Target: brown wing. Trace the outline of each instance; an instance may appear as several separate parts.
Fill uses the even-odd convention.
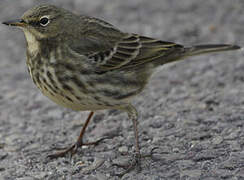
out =
[[[176,49],[181,49],[184,47],[180,45],[170,42],[162,41],[134,34],[128,34],[128,35],[118,42],[113,49],[108,52],[104,53],[104,52],[100,53],[100,59],[104,59],[98,64],[97,65],[97,69],[101,71],[105,71],[114,69],[123,68],[128,68],[136,66],[142,64],[150,62],[159,58],[162,58],[162,62],[164,56],[166,57]],[[104,56],[105,54],[110,55],[108,56]]]
[[[70,43],[68,47],[72,50],[79,55],[85,56],[88,58],[88,62],[92,64],[96,71],[105,71],[122,68],[128,68],[136,66],[156,60],[160,58],[160,61],[164,61],[166,63],[170,54],[174,54],[175,50],[183,49],[181,45],[170,42],[162,41],[142,36],[135,34],[124,33],[119,30],[110,24],[95,18],[84,17],[83,21],[85,21],[87,25],[83,28],[81,33],[75,38]]]
[[[100,64],[99,64],[98,68],[101,70],[105,71],[107,70],[116,69],[121,67],[129,63],[135,59],[139,54],[141,46],[140,40],[138,35],[132,35],[134,36],[128,35],[118,42],[115,47],[114,47],[112,52],[112,56],[108,58]]]

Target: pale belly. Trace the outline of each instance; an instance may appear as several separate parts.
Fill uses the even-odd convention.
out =
[[[81,96],[78,100],[69,93],[65,94],[65,96],[64,96],[57,94],[54,95],[49,92],[42,89],[41,88],[42,93],[46,96],[51,100],[57,104],[70,109],[78,111],[87,111],[92,110],[90,111],[106,109],[111,109],[109,108],[113,107],[107,104],[104,104],[93,99],[86,97],[85,96],[83,100]]]

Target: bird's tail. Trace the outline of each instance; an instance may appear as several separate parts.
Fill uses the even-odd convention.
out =
[[[191,56],[200,55],[202,54],[215,52],[228,51],[241,49],[241,47],[237,45],[221,44],[207,44],[205,45],[199,45],[185,48],[185,56]]]

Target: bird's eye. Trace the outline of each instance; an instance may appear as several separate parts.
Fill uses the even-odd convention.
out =
[[[40,25],[43,26],[43,27],[48,25],[49,24],[49,20],[48,17],[45,16],[41,18],[40,21]]]

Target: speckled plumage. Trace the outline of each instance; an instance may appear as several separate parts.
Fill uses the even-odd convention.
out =
[[[52,5],[40,5],[27,11],[18,22],[5,22],[5,24],[18,26],[23,29],[27,42],[27,64],[29,72],[33,81],[42,93],[58,104],[74,110],[88,110],[92,111],[104,109],[117,109],[126,111],[133,122],[135,137],[136,153],[140,159],[140,152],[137,127],[138,114],[136,110],[131,104],[131,100],[143,90],[156,68],[164,64],[183,59],[189,56],[197,55],[206,53],[239,49],[241,47],[234,45],[204,45],[188,47],[179,44],[159,40],[134,34],[122,32],[111,24],[96,18],[78,15],[72,13],[64,9],[56,7]],[[82,145],[82,137],[83,133],[83,129],[75,147]],[[89,117],[86,124],[90,121],[90,115]],[[64,153],[74,148],[73,146]]]
[[[28,11],[22,16],[22,20],[30,24],[23,28],[27,42],[27,65],[32,78],[37,87],[47,96],[55,102],[60,105],[76,110],[120,109],[130,104],[131,98],[138,94],[143,90],[155,68],[166,63],[178,60],[185,56],[189,56],[192,48],[185,48],[181,45],[170,42],[161,41],[135,34],[126,33],[122,32],[110,24],[96,18],[77,15],[63,9],[50,5],[41,5]],[[41,17],[49,17],[50,23],[45,27],[38,26],[38,22]],[[224,50],[236,49],[234,46],[223,46]],[[221,50],[219,46],[217,51]]]

